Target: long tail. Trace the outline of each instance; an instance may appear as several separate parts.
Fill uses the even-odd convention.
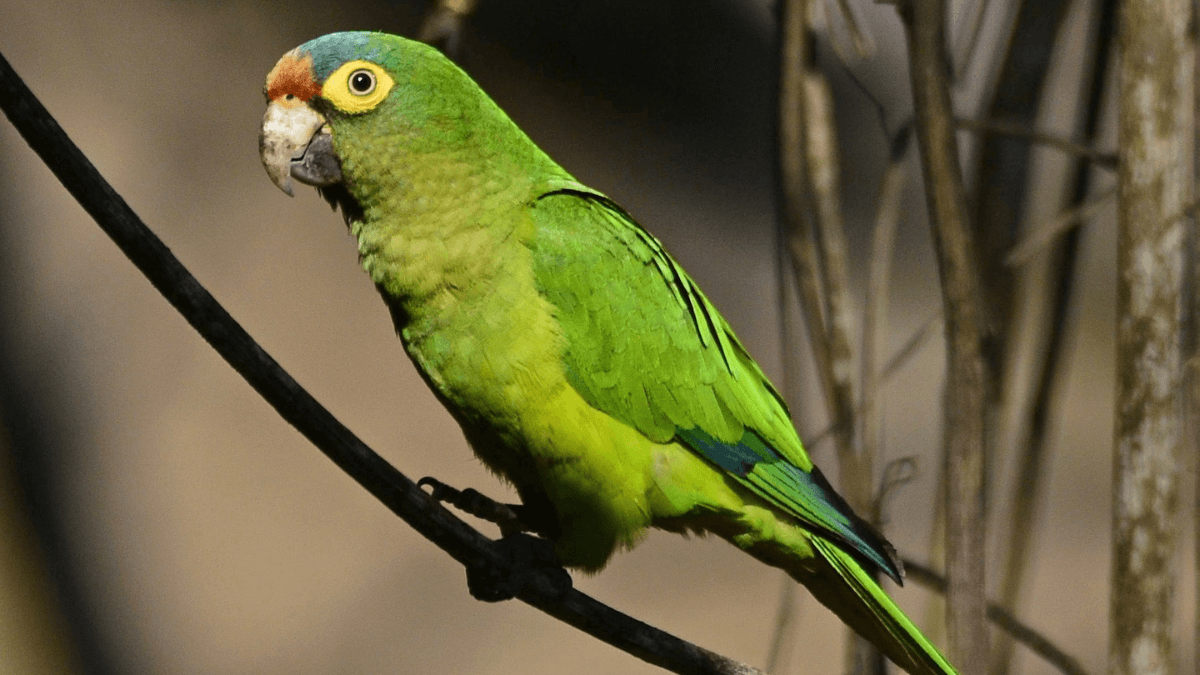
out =
[[[894,603],[857,561],[834,544],[813,535],[811,540],[813,547],[828,566],[815,572],[807,571],[801,581],[815,597],[855,630],[877,646],[891,660],[912,675],[958,675],[957,671]]]

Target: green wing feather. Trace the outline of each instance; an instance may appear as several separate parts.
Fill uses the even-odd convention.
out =
[[[901,569],[893,549],[874,528],[855,515],[810,461],[796,434],[784,401],[714,307],[658,241],[608,198],[579,184],[555,185],[533,204],[533,218],[539,229],[534,246],[535,275],[541,291],[555,307],[568,339],[567,368],[569,381],[590,405],[634,427],[656,443],[677,440],[726,471],[755,494],[841,544],[900,583]]]

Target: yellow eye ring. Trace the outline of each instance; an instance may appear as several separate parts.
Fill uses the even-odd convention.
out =
[[[341,111],[351,114],[365,113],[375,108],[385,99],[394,85],[394,80],[380,65],[364,60],[355,60],[343,64],[327,78],[320,95]]]

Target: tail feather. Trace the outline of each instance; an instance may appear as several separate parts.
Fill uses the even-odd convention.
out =
[[[877,646],[891,660],[912,675],[958,675],[957,671],[894,603],[863,567],[851,556],[832,543],[818,537],[812,537],[811,544],[828,566],[814,574],[807,570],[801,580],[815,597],[846,623]]]

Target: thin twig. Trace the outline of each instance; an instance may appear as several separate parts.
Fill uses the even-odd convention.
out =
[[[1029,227],[1027,233],[1012,249],[1004,259],[1005,266],[1014,267],[1021,267],[1036,257],[1037,254],[1045,250],[1063,234],[1092,219],[1104,209],[1112,205],[1117,192],[1116,187],[1112,187],[1057,214],[1046,222]]]
[[[1011,249],[1030,195],[1033,148],[1027,140],[1004,133],[979,133],[971,183],[973,192],[969,215],[981,293],[981,318],[987,335],[984,352],[989,378],[986,403],[989,415],[999,415],[1010,369],[1007,364],[1015,337],[1013,322],[1016,312],[1016,272],[1004,263],[1004,257]],[[994,89],[981,116],[985,120],[1010,125],[1008,130],[1034,128],[1043,97],[1048,93],[1045,83],[1054,50],[1055,38],[1065,20],[1070,0],[1025,0],[1016,4],[1012,27],[1000,52],[1000,62]]]
[[[1081,237],[1079,228],[1072,228],[1063,236],[1050,261],[1051,310],[1042,351],[1042,363],[1027,420],[1023,428],[1023,441],[1018,443],[1018,472],[1012,486],[1013,515],[1008,521],[999,599],[1003,606],[1017,611],[1034,559],[1034,541],[1045,505],[1046,467],[1049,461],[1048,443],[1049,427],[1062,375],[1060,367],[1064,356]],[[1082,69],[1085,76],[1083,95],[1084,101],[1078,124],[1084,144],[1090,146],[1097,138],[1111,55],[1114,50],[1117,0],[1099,0],[1091,23],[1088,56]],[[1072,168],[1070,205],[1077,206],[1084,204],[1090,188],[1092,163],[1078,158]],[[991,675],[1009,675],[1014,651],[1012,639],[1002,635],[994,642],[990,670]]]
[[[905,122],[894,136],[889,129],[887,108],[875,93],[859,76],[855,69],[850,67],[846,62],[839,60],[838,63],[843,73],[867,100],[876,113],[880,130],[885,139],[890,139],[894,143],[900,138],[911,133],[911,123]]]
[[[885,466],[876,495],[873,509],[877,523],[885,524],[890,521],[888,509],[892,498],[906,485],[916,478],[918,471],[917,458],[910,456],[906,456],[889,461]]]
[[[1000,604],[988,602],[986,606],[986,615],[989,621],[1066,675],[1089,675],[1077,659],[1058,648],[1050,639],[1019,619]],[[927,587],[943,595],[946,591],[947,583],[945,577],[939,574],[930,567],[905,557],[903,561],[906,572],[906,579]]]
[[[490,568],[500,575],[517,572],[491,541],[438,504],[341,424],[269,356],[197,281],[143,223],[72,142],[0,54],[0,108],[64,186],[156,288],[239,374],[284,418],[338,466],[398,516],[465,566]],[[641,659],[677,673],[750,674],[762,672],[696,646],[621,613],[576,590],[562,591],[552,575],[540,569],[521,569],[530,582],[518,596],[522,601]]]
[[[1061,212],[1042,224],[1030,227],[1030,233],[1017,244],[1004,260],[1006,265],[1018,267],[1025,265],[1053,243],[1057,238],[1073,231],[1078,227],[1096,216],[1111,204],[1118,193],[1118,188],[1114,186],[1099,193],[1090,199]],[[1195,217],[1200,205],[1200,200],[1193,200],[1177,212],[1168,217],[1167,222],[1175,222],[1188,217]]]
[[[888,361],[880,373],[880,377],[884,383],[891,378],[917,354],[929,341],[934,335],[942,319],[942,313],[938,311],[929,316],[913,333]]]
[[[947,368],[943,418],[947,491],[946,498],[947,624],[951,658],[965,675],[977,675],[985,671],[988,648],[984,594],[985,528],[983,494],[984,474],[986,374],[982,351],[983,335],[979,316],[980,284],[974,258],[950,100],[944,28],[945,16],[944,0],[913,0],[899,9],[907,30],[917,135],[920,145],[927,201],[937,254],[944,306]]]
[[[840,16],[848,34],[856,56],[860,59],[868,58],[875,52],[875,46],[855,4],[847,0],[827,0],[827,7],[832,6]],[[834,39],[835,52],[841,52],[839,40]],[[834,32],[830,25],[830,33]],[[843,59],[846,55],[839,54]],[[829,21],[832,25],[832,16]]]
[[[922,323],[888,361],[880,371],[878,377],[879,386],[885,384],[903,368],[934,337],[943,315],[938,311]],[[809,438],[808,445],[813,446],[823,442],[835,433],[836,428],[831,424]],[[856,415],[861,414],[861,404],[855,411]]]
[[[1021,124],[994,120],[981,120],[960,117],[956,119],[956,125],[961,129],[977,132],[982,132],[1026,140],[1030,142],[1054,148],[1067,154],[1085,159],[1100,168],[1115,170],[1119,161],[1116,153],[1099,151],[1085,144],[1078,143],[1050,134],[1034,131]]]
[[[973,0],[970,13],[964,22],[967,26],[955,29],[960,37],[954,46],[952,61],[954,83],[962,81],[980,42],[984,20],[990,0]]]
[[[772,638],[765,667],[767,673],[778,673],[781,665],[789,654],[797,632],[795,628],[799,614],[796,607],[796,581],[784,573],[782,577],[783,584],[780,591],[780,596],[776,619],[775,618]]]
[[[871,462],[882,461],[882,415],[878,405],[881,378],[877,362],[881,339],[887,324],[888,293],[891,280],[891,268],[895,239],[900,217],[903,193],[908,174],[904,161],[911,134],[906,129],[894,144],[879,188],[869,264],[861,349],[861,401],[858,413],[861,449],[864,456],[871,458]],[[872,516],[877,525],[882,524],[881,515],[877,510]],[[882,503],[878,494],[873,501],[877,505]]]
[[[934,505],[933,520],[929,531],[928,556],[930,561],[944,561],[946,557],[946,511],[945,507],[947,490],[946,465],[943,460],[937,464],[937,475],[933,483],[934,493],[932,501]],[[948,632],[946,621],[946,599],[944,595],[938,595],[925,604],[923,625],[930,626],[927,636],[939,643],[946,643]]]

